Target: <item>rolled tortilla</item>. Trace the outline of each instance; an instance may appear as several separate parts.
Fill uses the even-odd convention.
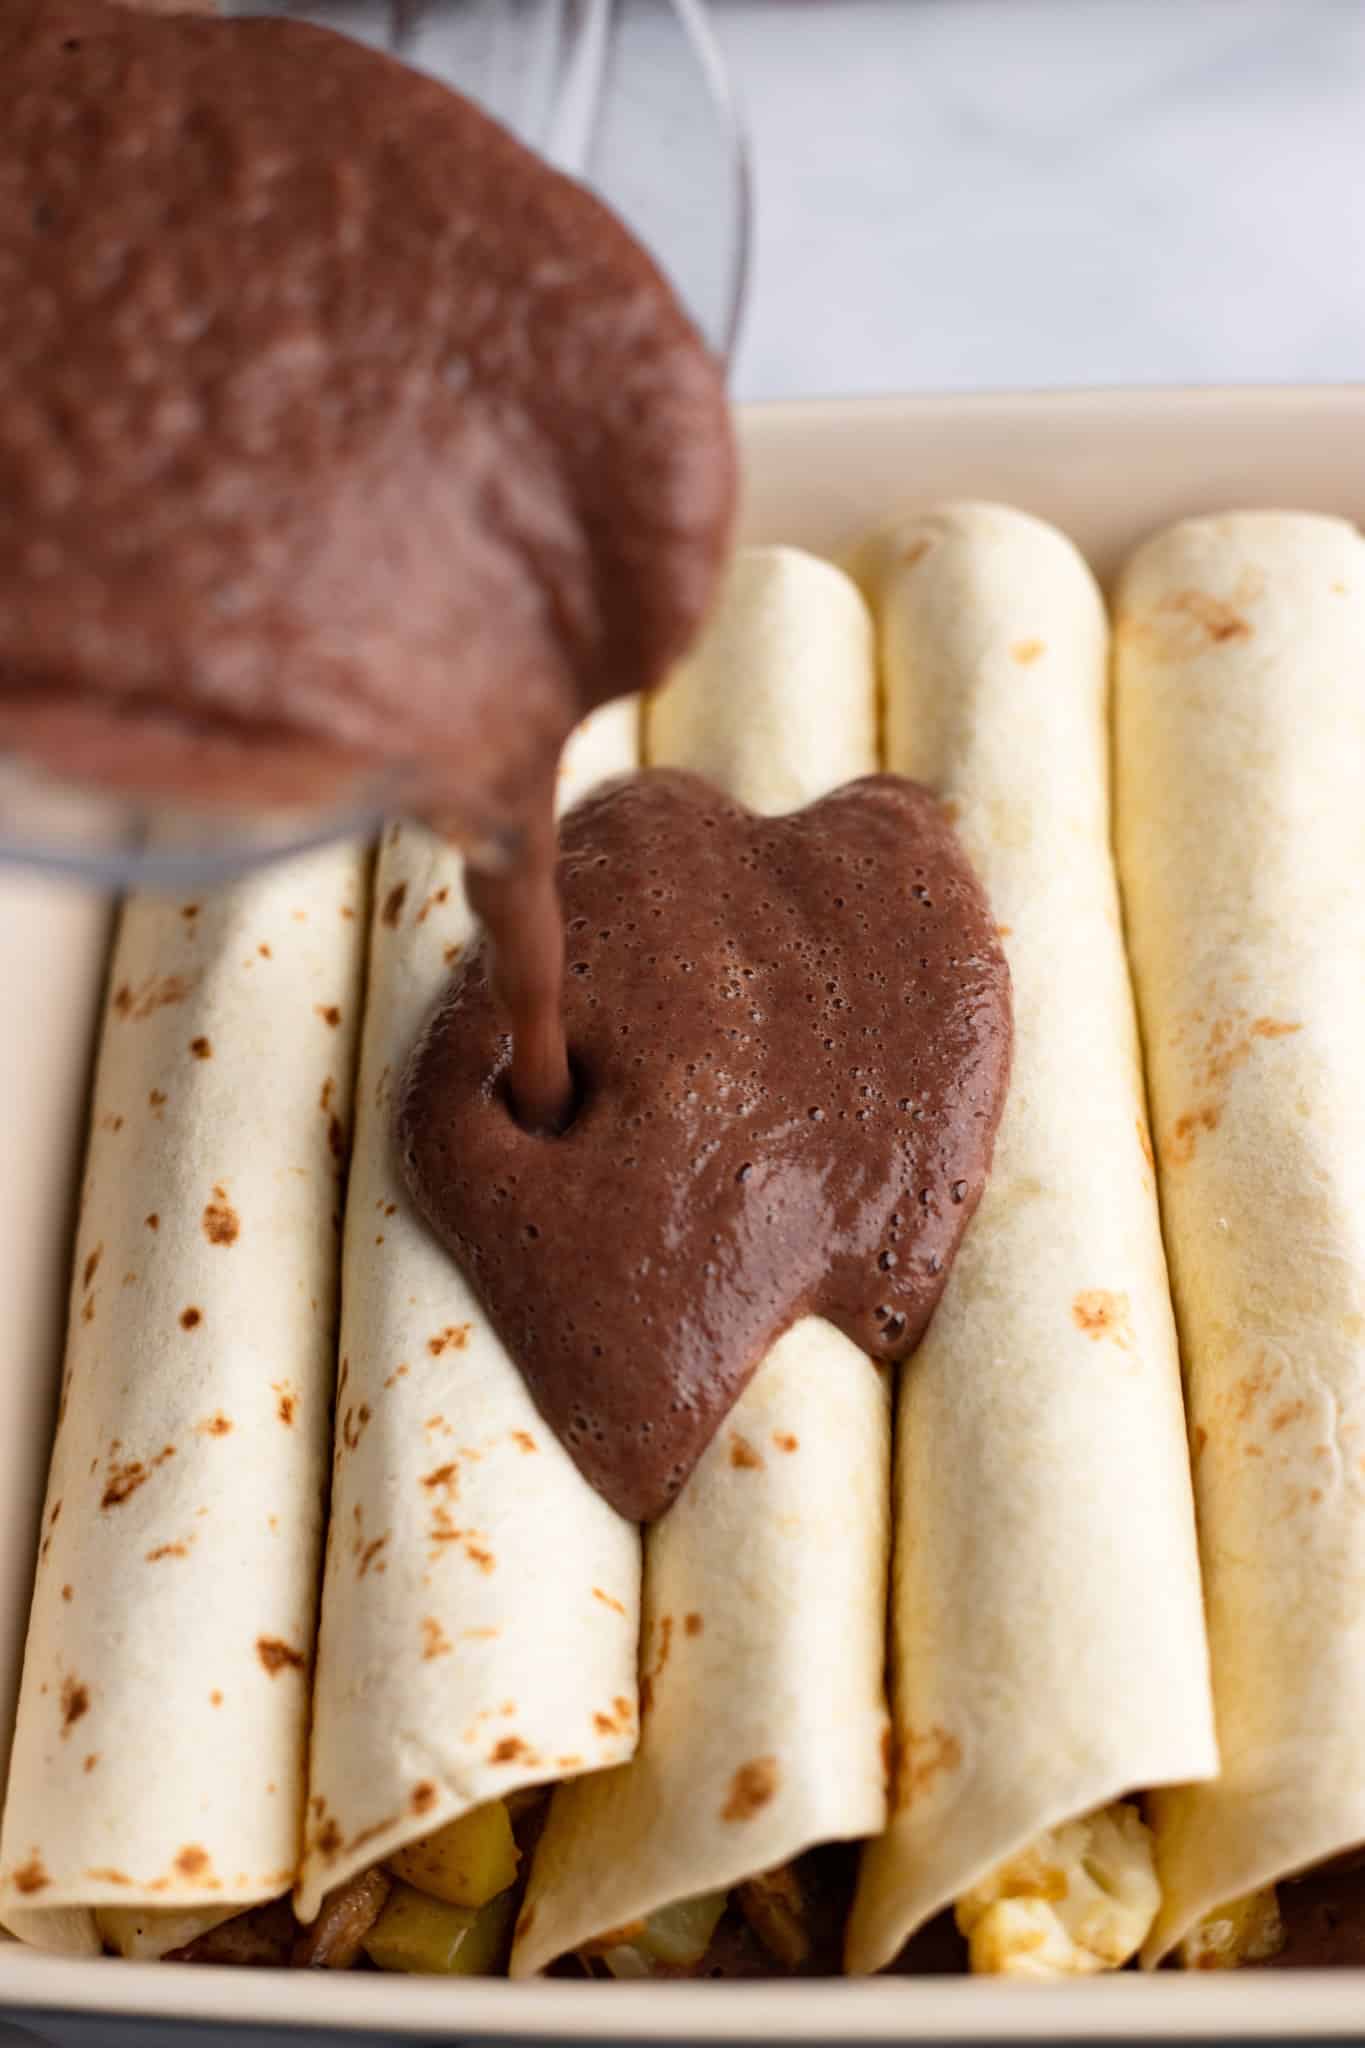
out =
[[[831,1325],[810,1317],[774,1346],[669,1513],[646,1533],[640,1752],[627,1768],[565,1787],[556,1795],[533,1867],[510,1968],[515,1977],[540,1971],[559,1956],[678,1899],[734,1886],[827,1841],[873,1834],[884,1822],[884,1617],[888,1542],[889,1404],[887,1377]],[[764,549],[741,554],[702,646],[649,710],[645,749],[650,763],[698,769],[757,810],[776,810],[813,799],[876,766],[875,676],[870,622],[857,592],[839,571],[792,550]]]
[[[325,1890],[485,1801],[528,1785],[621,1763],[635,1747],[640,1537],[595,1494],[545,1425],[467,1281],[410,1205],[392,1138],[393,1086],[460,950],[476,936],[455,852],[420,826],[391,826],[380,854],[346,1237],[333,1485],[315,1703],[308,1832],[297,1910],[311,1920]],[[574,735],[560,776],[563,805],[638,762],[638,706],[609,705]]]
[[[0,1551],[12,1565],[0,1587],[0,1785],[7,1773],[43,1477],[33,1446],[48,1441],[61,1362],[76,1194],[80,1173],[98,1009],[104,984],[112,919],[108,902],[91,892],[29,876],[12,875],[0,891],[0,1069],[11,1078],[5,1145],[0,1154],[0,1378]]]
[[[1165,1902],[1148,1957],[1159,1958],[1205,1911],[1365,1840],[1361,1723],[1365,1708],[1365,1102],[1360,1079],[1365,1020],[1365,811],[1359,789],[1365,750],[1365,543],[1344,521],[1257,512],[1188,522],[1146,544],[1120,582],[1117,687],[1119,858],[1151,1084],[1164,1216],[1184,1353],[1222,1764],[1217,1783],[1167,1793],[1155,1805]]]
[[[65,1367],[0,1853],[0,1916],[24,1940],[76,1952],[97,1948],[96,1912],[129,1913],[147,1936],[148,1914],[162,1908],[223,1916],[286,1890],[297,1869],[335,1345],[341,1186],[361,990],[366,861],[359,850],[331,849],[191,901],[134,897],[122,914],[110,979],[76,1249]]]
[[[905,523],[868,553],[866,571],[878,610],[886,691],[887,765],[932,785],[947,803],[996,913],[1014,981],[1015,1066],[989,1184],[926,1339],[902,1375],[897,1425],[891,1669],[896,1765],[892,1823],[865,1855],[847,1946],[850,1969],[881,1969],[920,1925],[1046,1831],[1137,1788],[1208,1776],[1217,1768],[1178,1363],[1148,1143],[1136,1032],[1109,845],[1105,618],[1098,590],[1072,546],[1037,520],[992,506],[960,504]]]

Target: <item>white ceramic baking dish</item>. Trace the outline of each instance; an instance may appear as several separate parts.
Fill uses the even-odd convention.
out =
[[[838,554],[868,526],[940,498],[988,495],[1054,520],[1079,543],[1103,579],[1144,532],[1184,514],[1241,506],[1298,507],[1365,519],[1365,387],[1358,388],[1003,396],[755,407],[741,420],[748,466],[743,536]],[[1045,2038],[1351,2036],[1365,2032],[1365,1986],[1358,1972],[1125,1976],[1049,1988],[954,1979],[739,1985],[517,1984],[203,1969],[49,1958],[0,1941],[0,2007],[32,2019],[46,2009],[247,2026],[256,2023],[474,2039],[1000,2040]],[[60,1349],[70,1195],[77,1171],[103,909],[81,897],[0,878],[0,1063],[9,1108],[0,1159],[0,1477],[0,1774],[8,1748]],[[38,1027],[27,998],[37,983],[55,996]]]

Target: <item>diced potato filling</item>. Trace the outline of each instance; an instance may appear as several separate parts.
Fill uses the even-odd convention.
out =
[[[619,1928],[592,1945],[591,1952],[600,1956],[613,1976],[620,1978],[648,1976],[657,1965],[685,1969],[703,1960],[727,1902],[727,1892],[719,1891],[668,1904],[628,1928]]]
[[[1136,1953],[1154,1921],[1160,1901],[1151,1836],[1134,1805],[1122,1801],[1049,1831],[966,1893],[956,1903],[957,1924],[967,1942],[972,1972],[1043,1978],[1092,1973],[1120,1968]]]
[[[510,1948],[515,1902],[511,1892],[503,1892],[478,1909],[454,1905],[396,1881],[381,1915],[364,1940],[365,1955],[381,1970],[433,1974],[490,1975],[503,1971]]]
[[[404,1884],[455,1907],[480,1908],[516,1881],[519,1857],[507,1805],[499,1799],[469,1811],[431,1835],[392,1854],[385,1867]]]
[[[1177,1959],[1182,1968],[1200,1970],[1231,1969],[1268,1960],[1285,1948],[1286,1935],[1276,1891],[1273,1885],[1232,1900],[1203,1918],[1177,1947]]]

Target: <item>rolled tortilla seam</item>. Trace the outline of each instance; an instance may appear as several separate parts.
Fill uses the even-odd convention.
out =
[[[297,1870],[334,1365],[343,1169],[361,996],[367,857],[346,846],[189,899],[133,897],[122,913],[109,984],[77,1238],[65,1367],[0,1853],[0,1914],[22,1939],[76,1953],[99,1947],[98,1912],[144,1925],[144,1953],[158,1949],[156,1911],[221,1918],[287,1890]]]
[[[640,1748],[627,1768],[564,1787],[556,1794],[533,1866],[512,1956],[511,1975],[529,1977],[562,1955],[679,1899],[735,1886],[821,1843],[873,1834],[885,1820],[883,1679],[890,1427],[888,1378],[829,1323],[807,1317],[776,1343],[667,1515],[646,1532]],[[789,808],[876,768],[875,676],[870,622],[858,593],[838,570],[791,549],[757,549],[740,554],[701,646],[646,712],[648,762],[697,770],[758,811]]]
[[[641,1575],[639,1535],[595,1494],[545,1425],[467,1280],[412,1207],[393,1145],[394,1088],[426,1016],[475,931],[455,851],[420,825],[390,826],[379,859],[345,1251],[332,1497],[315,1698],[307,1842],[296,1910],[311,1921],[325,1891],[478,1805],[522,1787],[622,1763],[637,1737],[636,1666]],[[624,701],[599,710],[572,738],[561,772],[561,807],[638,764],[638,705]]]
[[[891,1825],[865,1852],[847,1941],[850,1970],[882,1969],[916,1929],[1049,1830],[1146,1786],[1211,1776],[1217,1766],[1178,1363],[1148,1143],[1138,1046],[1109,841],[1106,626],[1101,598],[1083,561],[1062,536],[1020,512],[964,503],[908,521],[870,547],[861,566],[878,612],[886,698],[887,767],[923,780],[943,797],[997,915],[1014,983],[1015,1065],[989,1183],[927,1337],[901,1376],[897,1422],[891,1660],[895,1782]]]
[[[1365,1841],[1365,1780],[1359,1732],[1365,1694],[1365,1101],[1362,1091],[1365,824],[1358,777],[1365,754],[1365,542],[1345,521],[1262,511],[1186,522],[1148,542],[1125,568],[1118,591],[1117,732],[1119,859],[1152,1096],[1163,1209],[1185,1363],[1222,1767],[1217,1783],[1164,1792],[1153,1804],[1165,1898],[1146,1958],[1157,1962],[1205,1913]]]

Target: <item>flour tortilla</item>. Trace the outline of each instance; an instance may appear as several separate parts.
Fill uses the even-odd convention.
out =
[[[1216,1784],[1166,1794],[1154,1804],[1166,1901],[1148,1952],[1156,1960],[1209,1908],[1365,1841],[1365,1095],[1360,1084],[1365,1025],[1365,811],[1359,785],[1365,753],[1365,542],[1340,520],[1258,512],[1189,522],[1148,543],[1125,570],[1119,593],[1118,804],[1120,866],[1148,1059],[1164,1214],[1185,1363],[1223,1772]]]
[[[916,1928],[1044,1830],[1136,1788],[1211,1775],[1216,1763],[1178,1363],[1148,1147],[1136,1032],[1109,847],[1105,616],[1093,579],[1069,543],[1032,518],[989,505],[954,505],[910,521],[870,549],[864,567],[880,618],[889,766],[940,792],[991,899],[1013,975],[1016,1033],[1013,1076],[989,1184],[925,1341],[902,1375],[897,1424],[891,1675],[897,1763],[892,1824],[865,1855],[848,1941],[849,1968],[869,1972],[889,1963]]]
[[[884,1823],[884,1617],[888,1544],[889,1380],[831,1325],[811,1317],[794,1326],[771,1351],[667,1516],[646,1533],[642,1671],[645,1681],[639,1754],[627,1768],[560,1789],[534,1863],[511,1966],[513,1976],[530,1975],[579,1945],[680,1898],[735,1885],[824,1841],[872,1834]],[[645,728],[649,763],[699,769],[751,807],[769,812],[809,801],[876,766],[875,676],[870,622],[855,588],[831,566],[787,549],[742,553],[701,648],[652,705]]]
[[[0,1852],[0,1918],[24,1940],[76,1953],[97,1947],[96,1909],[146,1919],[161,1907],[219,1917],[287,1890],[297,1869],[335,1343],[341,1184],[361,994],[366,857],[340,847],[192,899],[133,898],[122,913],[110,978],[75,1254],[65,1369]]]
[[[19,1680],[43,1474],[33,1448],[49,1439],[61,1362],[76,1194],[80,1173],[97,1018],[104,984],[112,922],[109,903],[91,892],[27,875],[7,875],[0,894],[0,1071],[9,1077],[5,1141],[0,1155],[0,1417],[0,1552],[12,1566],[0,1591],[0,1786],[5,1781]]]
[[[312,1919],[326,1890],[484,1801],[536,1783],[621,1763],[635,1747],[640,1564],[639,1534],[594,1493],[544,1423],[464,1276],[410,1204],[391,1135],[395,1083],[461,949],[476,937],[455,852],[420,826],[391,826],[380,854],[346,1239],[334,1471],[312,1748],[309,1826],[297,1910]],[[623,702],[599,711],[570,742],[559,789],[563,806],[638,762],[638,706]]]

